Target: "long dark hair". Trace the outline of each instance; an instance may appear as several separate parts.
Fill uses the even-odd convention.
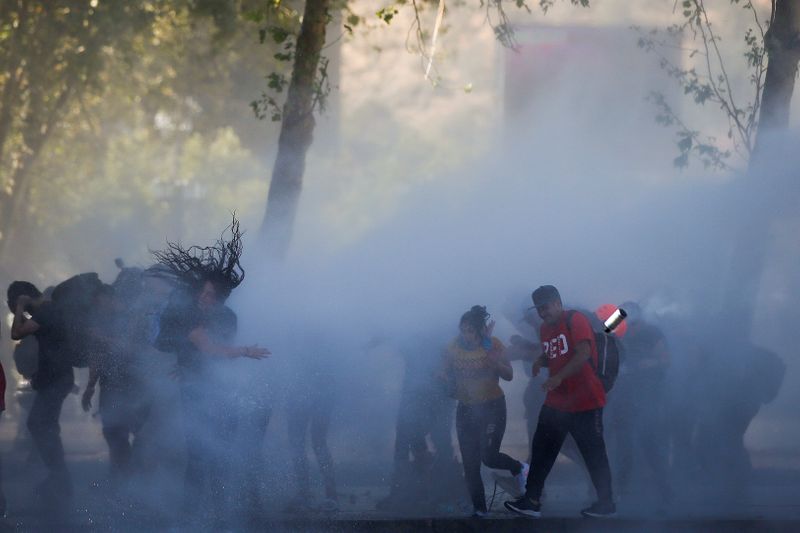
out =
[[[466,325],[472,328],[476,333],[482,337],[484,337],[486,332],[487,322],[490,316],[485,306],[475,305],[468,311],[462,315],[460,322],[461,325]]]
[[[181,244],[167,241],[167,249],[152,252],[158,264],[165,268],[177,281],[193,293],[198,293],[206,282],[211,282],[223,300],[244,280],[245,273],[239,262],[243,251],[242,234],[239,223],[234,212],[231,224],[226,227],[214,245],[205,247],[195,246],[184,248]],[[226,239],[226,233],[230,233],[230,237]]]

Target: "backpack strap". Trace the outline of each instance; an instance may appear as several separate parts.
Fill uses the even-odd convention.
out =
[[[600,372],[601,375],[605,376],[606,372],[607,355],[608,347],[608,339],[605,333],[602,335],[603,343],[603,349],[602,368]],[[597,341],[598,336],[595,336],[595,340]]]
[[[572,328],[571,324],[574,317],[576,313],[580,312],[576,310],[567,310],[566,313],[566,321],[567,329],[569,333],[570,337],[570,341],[572,344],[573,338]],[[590,355],[589,362],[592,369],[597,373],[597,369],[595,365],[595,358]],[[604,356],[605,354],[605,346],[608,344],[604,342]]]

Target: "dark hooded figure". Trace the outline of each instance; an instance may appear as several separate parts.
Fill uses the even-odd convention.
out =
[[[238,221],[234,218],[227,230],[231,238],[226,239],[224,233],[214,246],[184,248],[179,244],[167,242],[167,250],[154,252],[155,260],[174,276],[178,285],[161,317],[156,345],[157,349],[176,353],[181,393],[187,460],[185,478],[184,511],[201,520],[207,511],[213,511],[213,519],[220,520],[225,506],[225,495],[222,491],[238,419],[231,398],[220,376],[229,359],[240,357],[263,359],[270,351],[257,346],[236,346],[232,344],[237,328],[237,317],[231,309],[224,305],[231,292],[244,280],[244,272],[239,262],[243,249]]]
[[[66,465],[59,421],[63,402],[74,387],[74,375],[72,366],[64,354],[65,336],[62,318],[52,303],[31,283],[24,281],[15,281],[8,287],[8,307],[15,313],[10,334],[13,340],[20,340],[33,335],[38,341],[38,367],[32,378],[32,387],[37,392],[27,420],[27,426],[38,451],[48,471],[48,476],[38,487],[37,493],[47,505],[52,505],[54,509],[65,509],[71,500],[72,492],[72,481]]]

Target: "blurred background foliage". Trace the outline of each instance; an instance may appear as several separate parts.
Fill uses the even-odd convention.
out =
[[[248,105],[264,85],[265,74],[289,68],[273,57],[278,45],[259,41],[259,27],[266,22],[290,29],[297,24],[297,12],[284,3],[210,0],[131,1],[77,0],[7,0],[0,4],[0,257],[0,276],[18,272],[35,263],[31,279],[59,277],[73,270],[96,269],[118,254],[133,262],[147,261],[147,248],[160,246],[165,238],[204,242],[218,233],[234,208],[255,222],[261,214],[278,126],[255,119]]]

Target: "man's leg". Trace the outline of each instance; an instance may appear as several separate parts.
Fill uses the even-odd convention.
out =
[[[117,482],[127,475],[131,454],[129,417],[129,398],[120,390],[107,384],[101,385],[99,404],[99,409],[102,421],[102,432],[109,449],[110,474],[113,481]]]
[[[432,399],[428,406],[429,418],[429,422],[428,427],[431,440],[435,449],[437,461],[447,464],[453,463],[454,453],[452,442],[452,432],[454,408],[454,404],[453,400],[443,395],[432,395]]]
[[[131,449],[129,438],[129,430],[127,426],[119,425],[113,426],[103,426],[102,432],[109,449],[109,455],[110,469],[112,480],[118,481],[128,474],[128,468],[130,463]]]
[[[62,406],[72,387],[72,383],[65,379],[37,391],[27,422],[28,428],[40,454],[51,476],[61,477],[66,475],[66,469],[63,445],[60,436],[60,427],[59,420]]]
[[[669,503],[673,497],[671,487],[669,470],[666,433],[664,419],[660,402],[653,404],[648,412],[638,419],[639,423],[639,443],[643,453],[651,468],[663,503]]]
[[[542,406],[532,442],[530,471],[526,487],[526,497],[537,503],[540,499],[544,484],[564,442],[567,432],[566,418],[569,414],[560,412],[547,406]]]
[[[602,408],[594,410],[570,414],[570,420],[569,429],[587,466],[598,497],[598,501],[602,503],[613,503],[610,469],[603,435]]]
[[[615,412],[611,430],[615,439],[616,446],[614,450],[615,476],[617,491],[624,497],[630,487],[635,461],[635,446],[634,441],[638,440],[637,429],[638,418],[633,403],[638,400],[627,397],[615,398]]]

